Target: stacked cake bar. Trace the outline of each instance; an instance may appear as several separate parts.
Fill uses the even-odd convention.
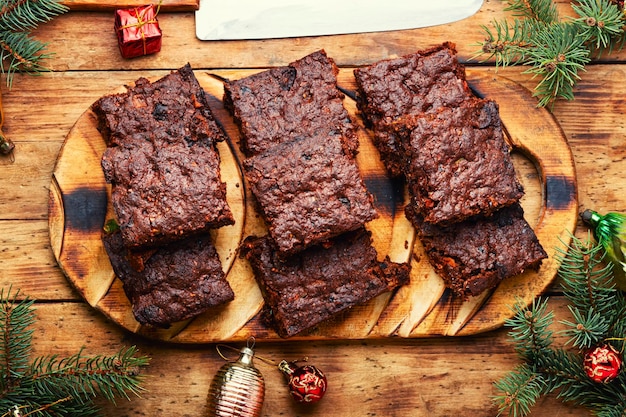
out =
[[[519,201],[523,194],[523,189],[517,178],[504,135],[497,104],[493,101],[476,97],[468,87],[463,66],[458,61],[454,44],[444,44],[403,57],[381,61],[354,71],[358,89],[357,105],[368,127],[373,130],[375,143],[380,152],[382,161],[391,175],[406,178],[410,199],[405,212],[416,228],[432,263],[449,288],[463,297],[479,294],[496,285],[503,279],[520,273],[529,268],[537,268],[547,256],[524,217]]]
[[[219,259],[210,239],[203,237],[212,229],[235,223],[226,199],[226,188],[220,177],[220,158],[215,144],[226,138],[210,112],[206,95],[196,79],[190,66],[187,65],[154,82],[141,78],[124,93],[103,96],[91,106],[97,118],[98,127],[107,145],[101,161],[106,181],[111,184],[111,201],[119,229],[105,237],[105,245],[114,269],[124,283],[124,288],[132,303],[135,316],[140,323],[161,326],[199,314],[208,307],[232,300],[233,296],[219,264]],[[207,268],[193,266],[199,252]],[[182,244],[183,239],[198,239]]]
[[[243,163],[244,173],[268,228],[268,236],[247,238],[243,252],[251,264],[271,315],[271,322],[278,334],[288,337],[312,328],[320,322],[406,282],[408,278],[408,268],[387,261],[379,262],[364,225],[377,216],[372,199],[363,182],[355,158],[358,146],[355,126],[343,105],[343,94],[336,88],[338,68],[324,51],[320,50],[286,66],[275,68],[225,84],[224,104],[232,113],[241,133],[240,148],[246,157]]]

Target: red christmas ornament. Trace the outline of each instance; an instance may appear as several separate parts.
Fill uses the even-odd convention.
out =
[[[283,360],[279,363],[278,368],[284,375],[288,381],[289,391],[292,397],[299,403],[314,403],[322,399],[327,389],[327,379],[323,372],[314,366],[310,365],[306,365],[298,367],[296,362],[288,362]]]
[[[591,349],[585,354],[583,363],[584,369],[589,378],[598,383],[608,383],[618,376],[621,368],[623,359],[621,353],[609,344],[604,344]]]

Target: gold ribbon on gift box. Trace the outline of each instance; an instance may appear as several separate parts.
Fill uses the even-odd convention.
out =
[[[146,55],[147,53],[146,40],[145,33],[143,27],[148,24],[155,24],[159,22],[156,18],[159,13],[162,1],[160,1],[157,6],[156,10],[153,17],[148,20],[143,20],[147,11],[151,9],[145,8],[140,12],[138,7],[134,7],[135,15],[137,22],[119,27],[117,31],[122,31],[125,29],[135,27],[133,28],[138,28],[141,35],[143,46],[143,54]]]

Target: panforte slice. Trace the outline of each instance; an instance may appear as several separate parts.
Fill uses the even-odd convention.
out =
[[[232,112],[241,132],[240,146],[247,157],[243,162],[244,173],[279,251],[284,255],[294,253],[343,233],[357,229],[377,217],[372,197],[366,188],[358,168],[355,156],[359,145],[355,126],[343,105],[344,96],[337,88],[337,66],[322,49],[284,67],[275,68],[225,84],[225,106]]]
[[[448,226],[443,227],[423,222],[417,226],[418,235],[435,270],[453,292],[462,297],[475,296],[486,290],[493,288],[504,279],[517,275],[528,269],[538,269],[542,261],[547,255],[532,229],[524,218],[523,210],[518,203],[498,211],[489,217],[481,216]]]
[[[357,229],[377,216],[372,203],[372,198],[365,187],[354,159],[344,155],[338,136],[323,135],[295,139],[276,146],[244,161],[244,171],[269,227],[270,234],[276,243],[278,250],[286,254],[297,252],[307,247],[343,233]]]
[[[464,101],[458,107],[442,108],[436,112],[421,116],[404,118],[398,125],[397,135],[404,138],[408,164],[405,173],[411,198],[412,212],[418,213],[428,223],[447,224],[458,222],[479,214],[487,216],[502,208],[517,202],[523,195],[523,188],[517,177],[510,153],[511,149],[505,140],[497,104],[493,101],[475,98]]]
[[[382,261],[377,261],[377,253],[371,244],[371,234],[363,228],[330,241],[324,245],[312,247],[298,254],[285,258],[278,256],[274,242],[268,237],[247,237],[242,247],[242,255],[249,260],[266,303],[266,311],[270,324],[281,337],[286,338],[309,331],[319,324],[354,306],[365,303],[377,296],[407,283],[409,279],[409,264],[392,263],[388,258]]]
[[[211,113],[206,95],[196,79],[190,66],[185,66],[154,82],[141,77],[127,92],[105,96],[94,103],[92,109],[98,119],[98,127],[108,146],[101,160],[106,181],[112,184],[112,203],[125,245],[134,248],[144,248],[172,242],[194,234],[203,233],[211,229],[235,223],[226,199],[226,188],[220,177],[220,158],[215,145],[226,138]]]
[[[458,61],[455,45],[449,42],[437,46],[398,58],[382,60],[368,66],[355,69],[354,73],[357,86],[357,106],[368,127],[372,128],[374,133],[374,142],[388,171],[394,176],[401,176],[405,165],[403,147],[391,129],[385,129],[387,125],[395,123],[398,118],[437,111],[440,107],[455,107],[473,95],[465,80],[465,68]]]
[[[196,236],[152,250],[145,256],[131,252],[124,244],[119,232],[103,233],[103,242],[116,276],[122,281],[124,290],[131,304],[134,317],[141,324],[159,327],[167,327],[173,323],[197,316],[212,307],[218,306],[233,300],[234,294],[225,277],[219,257],[209,235]],[[135,262],[139,256],[141,262]]]
[[[258,154],[282,142],[313,135],[329,135],[341,137],[346,154],[353,156],[358,146],[355,126],[343,104],[344,94],[337,89],[337,77],[338,69],[334,62],[323,50],[319,50],[286,66],[273,68],[238,80],[232,80],[225,83],[224,105],[233,115],[242,135],[240,147],[247,156]]]

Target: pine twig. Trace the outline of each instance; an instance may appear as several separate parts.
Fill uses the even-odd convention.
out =
[[[21,72],[34,75],[48,70],[42,63],[51,56],[45,52],[48,46],[32,37],[31,33],[39,24],[47,22],[68,10],[67,6],[63,5],[60,0],[0,0],[0,73],[8,75],[6,80],[7,86],[11,87],[14,73]]]
[[[57,355],[41,356],[30,361],[33,331],[29,328],[35,321],[33,303],[30,299],[19,300],[19,291],[12,295],[10,290],[6,295],[0,289],[0,416],[13,416],[12,410],[18,409],[21,416],[51,417],[81,415],[86,416],[98,415],[99,410],[92,400],[100,396],[113,403],[119,398],[130,399],[130,394],[139,396],[143,390],[141,384],[144,378],[139,371],[149,363],[148,357],[138,356],[136,348],[121,349],[118,353],[108,356],[103,355],[89,356],[84,355],[82,350],[71,356],[62,358]]]
[[[610,0],[579,0],[572,3],[572,8],[577,17],[564,19],[559,16],[553,0],[509,0],[507,10],[512,12],[513,18],[512,24],[506,19],[492,22],[492,27],[483,26],[485,40],[476,44],[481,48],[471,59],[486,55],[485,60],[494,58],[497,66],[521,65],[529,67],[525,72],[538,79],[533,95],[538,98],[538,106],[543,107],[553,104],[558,99],[574,100],[574,88],[580,79],[580,73],[585,71],[594,54],[617,47],[621,47],[624,41],[624,28],[626,24],[626,17],[623,10],[623,1],[621,6]]]
[[[589,347],[609,343],[621,353],[626,348],[624,337],[626,329],[626,296],[614,286],[613,269],[606,266],[604,248],[599,244],[593,244],[589,235],[585,242],[573,236],[567,250],[558,249],[559,253],[556,258],[560,262],[559,275],[563,281],[564,293],[570,303],[571,321],[562,321],[567,327],[563,332],[571,337],[563,347],[554,347],[551,329],[553,314],[546,309],[547,300],[538,299],[526,307],[519,303],[513,307],[514,316],[504,324],[511,329],[509,334],[522,361],[516,368],[493,385],[499,393],[492,398],[498,407],[499,414],[514,417],[525,417],[541,396],[554,392],[561,401],[586,407],[597,417],[626,417],[626,372],[622,369],[610,382],[600,383],[589,377],[583,365],[583,356]]]

